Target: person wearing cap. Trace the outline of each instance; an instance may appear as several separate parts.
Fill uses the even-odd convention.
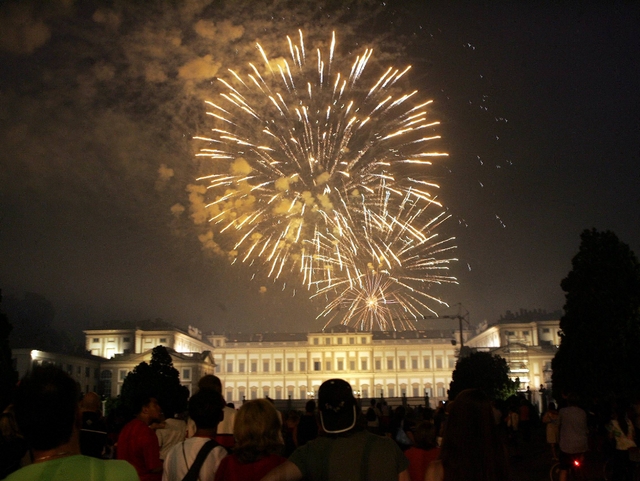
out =
[[[318,396],[318,405],[320,421],[323,434],[317,438],[296,449],[286,462],[277,467],[265,476],[261,481],[295,481],[303,479],[310,481],[410,481],[408,470],[409,462],[393,439],[373,434],[366,430],[366,423],[358,419],[360,410],[354,397],[351,385],[342,379],[330,379],[321,385]]]

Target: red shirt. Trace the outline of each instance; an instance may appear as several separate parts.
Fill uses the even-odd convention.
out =
[[[234,454],[224,457],[215,473],[215,481],[258,481],[273,469],[286,461],[286,458],[273,454],[252,463],[245,464],[241,464],[236,456]]]
[[[128,462],[134,466],[139,476],[141,481],[161,481],[162,477],[162,463],[160,456],[158,439],[154,431],[141,421],[136,418],[124,426],[118,437],[117,452],[117,458]],[[155,469],[159,469],[158,473],[151,473]]]
[[[423,481],[425,477],[425,474],[429,464],[440,456],[440,448],[435,448],[427,450],[414,447],[412,447],[403,452],[409,460],[410,464],[408,469],[411,481]]]

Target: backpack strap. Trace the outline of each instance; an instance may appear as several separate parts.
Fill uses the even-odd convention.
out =
[[[193,463],[185,476],[181,481],[197,481],[199,474],[200,470],[203,465],[205,460],[211,451],[217,446],[219,446],[219,443],[215,439],[211,439],[202,446],[197,455]]]

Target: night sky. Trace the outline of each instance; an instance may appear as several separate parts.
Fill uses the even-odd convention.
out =
[[[244,69],[249,61],[260,63],[256,40],[268,51],[286,53],[286,37],[302,29],[309,46],[326,45],[335,29],[340,56],[353,57],[369,46],[375,49],[370,71],[413,65],[407,84],[434,101],[433,116],[440,120],[441,148],[451,156],[437,162],[432,173],[451,218],[441,229],[443,235],[456,237],[458,261],[452,270],[460,285],[442,285],[436,292],[452,306],[438,310],[441,315],[456,314],[460,303],[474,322],[493,321],[508,310],[531,309],[560,310],[564,299],[560,283],[570,269],[583,229],[611,230],[640,254],[640,2],[495,2],[465,7],[425,1],[351,2],[112,1],[104,2],[63,0],[46,2],[0,1],[0,285],[4,296],[36,291],[54,304],[57,326],[78,329],[111,319],[134,320],[162,318],[179,326],[194,325],[206,331],[303,331],[320,329],[324,323],[315,319],[323,304],[308,300],[306,291],[275,283],[254,269],[233,264],[201,243],[204,227],[192,222],[188,188],[200,171],[193,136],[206,134],[209,125],[204,102],[220,92],[215,77],[230,68]]]

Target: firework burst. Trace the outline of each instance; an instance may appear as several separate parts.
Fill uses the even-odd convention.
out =
[[[428,147],[440,137],[434,130],[440,122],[428,119],[429,101],[416,101],[417,92],[404,93],[399,83],[411,68],[389,69],[374,79],[364,73],[373,51],[366,49],[342,70],[343,65],[335,59],[335,33],[327,51],[307,52],[301,31],[296,42],[287,36],[288,57],[271,59],[258,43],[260,63],[249,63],[248,73],[242,74],[230,69],[228,79],[219,78],[223,90],[215,101],[207,101],[215,125],[208,136],[195,137],[206,144],[197,155],[211,159],[210,174],[197,179],[207,185],[207,213],[220,238],[229,240],[227,252],[234,262],[266,264],[268,275],[275,279],[292,271],[300,271],[305,284],[318,290],[316,294],[339,296],[328,304],[325,314],[344,304],[357,284],[363,293],[354,296],[354,310],[365,294],[371,308],[375,294],[395,292],[381,298],[379,313],[364,317],[392,319],[386,299],[393,298],[408,312],[418,313],[430,296],[409,294],[405,298],[399,290],[411,291],[418,278],[392,277],[393,269],[359,269],[362,253],[368,251],[399,260],[409,252],[415,253],[401,263],[404,269],[427,276],[420,283],[442,282],[439,276],[426,273],[428,260],[420,256],[429,241],[420,238],[433,222],[423,223],[422,213],[427,206],[438,204],[433,193],[439,186],[427,179],[425,169],[434,158],[448,155]],[[350,278],[347,291],[331,274]],[[359,239],[359,226],[364,226],[366,243]],[[347,268],[340,258],[341,250],[349,260]],[[344,318],[361,320],[362,316],[353,313]],[[391,232],[385,225],[390,222],[394,227]]]
[[[355,223],[341,219],[343,223],[337,231],[339,235],[318,236],[316,240],[316,251],[325,254],[308,257],[307,280],[310,287],[314,285],[317,291],[312,297],[327,295],[329,301],[319,317],[327,318],[325,327],[337,319],[342,324],[354,324],[364,330],[413,329],[415,321],[421,319],[426,312],[438,316],[431,305],[449,306],[446,302],[429,293],[430,287],[436,284],[457,283],[456,279],[448,274],[449,265],[457,259],[445,257],[445,253],[454,249],[453,238],[442,239],[435,230],[450,217],[443,211],[432,216],[428,214],[433,205],[421,206],[407,195],[400,204],[390,204],[388,196],[372,210],[363,202],[359,208],[353,207],[362,223]],[[320,272],[316,280],[312,279],[310,273]]]

